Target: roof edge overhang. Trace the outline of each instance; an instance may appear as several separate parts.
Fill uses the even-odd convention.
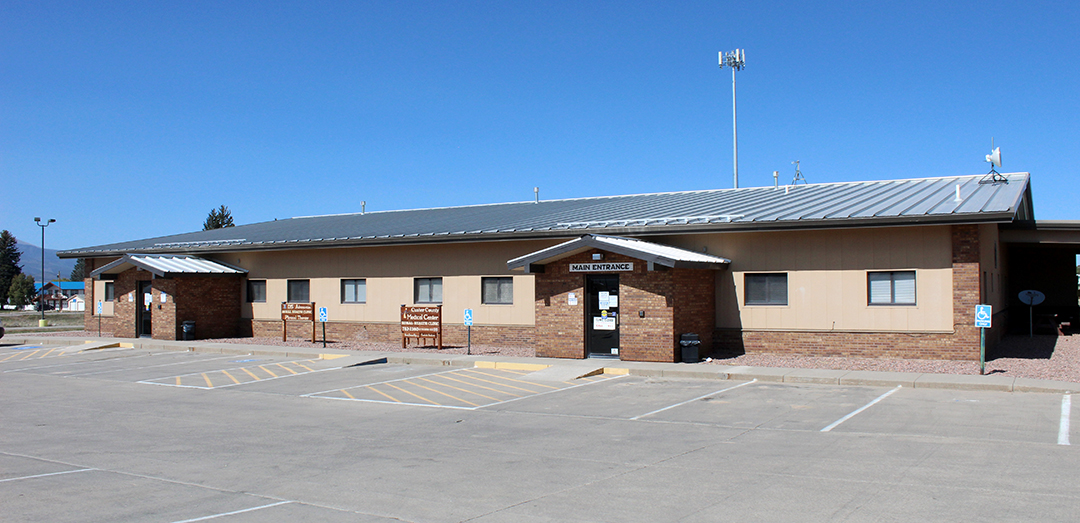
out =
[[[1069,245],[1080,245],[1080,221],[1074,220],[1040,220],[1017,222],[1002,227],[1000,231],[1000,242],[1007,243],[1046,244]]]
[[[211,262],[237,272],[228,273],[208,272],[181,272],[167,271],[139,259],[139,257],[146,257],[155,258],[164,256],[152,254],[123,254],[122,257],[91,272],[90,276],[94,279],[103,279],[102,276],[116,275],[132,267],[144,270],[151,273],[158,278],[172,278],[178,276],[234,276],[238,273],[243,274],[248,273],[246,269],[215,260]]]
[[[197,255],[214,253],[331,248],[485,242],[490,241],[524,241],[574,238],[583,234],[600,234],[614,236],[632,236],[636,237],[739,232],[762,232],[782,230],[835,229],[994,223],[1012,223],[1016,218],[1015,210],[997,213],[976,213],[960,216],[954,215],[887,218],[858,218],[806,220],[775,222],[728,222],[716,224],[592,228],[571,229],[567,228],[512,232],[451,234],[430,234],[350,240],[318,241],[285,241],[266,243],[244,243],[204,247],[100,250],[86,249],[58,251],[57,256],[63,259],[108,257],[130,254],[163,255]]]
[[[556,261],[592,249],[597,249],[627,256],[654,264],[672,268],[717,269],[725,268],[731,261],[727,259],[709,255],[715,261],[678,259],[641,249],[604,242],[602,238],[612,238],[637,242],[647,245],[660,245],[655,243],[607,235],[586,234],[578,238],[507,261],[507,267],[511,270],[524,268],[528,273],[530,266]],[[668,249],[672,249],[696,256],[702,254],[669,246],[662,246]]]

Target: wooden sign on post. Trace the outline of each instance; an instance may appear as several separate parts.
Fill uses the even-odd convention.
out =
[[[286,341],[287,335],[287,321],[307,321],[311,323],[312,339],[312,343],[316,343],[315,326],[315,303],[294,303],[282,302],[281,310],[282,328],[282,342]]]
[[[408,339],[415,339],[418,345],[422,343],[424,339],[431,339],[440,351],[442,347],[442,336],[441,305],[431,306],[411,306],[401,305],[402,348],[406,348]]]

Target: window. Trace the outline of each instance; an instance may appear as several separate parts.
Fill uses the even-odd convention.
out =
[[[915,271],[893,271],[889,272],[868,272],[868,302],[872,305],[912,305],[916,304],[915,279]]]
[[[309,303],[309,280],[288,280],[287,285],[287,300],[291,303]]]
[[[787,278],[787,273],[775,273],[773,274],[748,274],[744,275],[745,289],[745,305],[788,305]]]
[[[513,277],[484,277],[482,280],[482,303],[487,304],[513,304]]]
[[[115,293],[114,282],[105,282],[104,289],[104,301],[115,301]]]
[[[414,281],[414,291],[415,303],[442,303],[442,278],[416,278]]]
[[[341,303],[366,303],[366,280],[362,279],[343,279],[341,282]]]
[[[266,280],[249,280],[247,283],[247,302],[251,303],[256,302],[266,302]]]

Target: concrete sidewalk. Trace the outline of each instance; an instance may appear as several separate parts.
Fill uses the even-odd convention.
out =
[[[541,381],[566,381],[589,375],[608,374],[676,378],[747,381],[754,379],[764,382],[922,388],[1014,392],[1069,393],[1080,392],[1080,383],[989,375],[984,376],[943,374],[756,367],[674,363],[630,362],[611,359],[587,359],[525,358],[447,354],[366,351],[250,345],[193,341],[164,341],[141,338],[99,338],[19,335],[6,335],[0,343],[11,344],[86,344],[89,349],[120,347],[226,354],[338,359],[343,366],[377,362],[474,368],[496,368],[534,370],[529,379]]]

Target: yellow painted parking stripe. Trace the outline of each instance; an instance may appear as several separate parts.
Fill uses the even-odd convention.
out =
[[[47,356],[53,352],[62,348],[58,347],[50,350],[41,356],[39,357],[42,358],[43,358]]]
[[[501,387],[506,387],[534,394],[538,393],[540,391],[515,386],[510,384],[493,381],[473,376],[463,376],[468,378],[489,383]],[[465,372],[471,372],[482,375],[497,378],[499,376],[492,376],[488,374],[480,372],[466,370]],[[518,381],[517,379],[512,381]],[[557,388],[556,386],[551,388]]]
[[[479,405],[475,403],[459,398],[447,393],[436,390],[418,383],[416,383],[406,380],[405,382],[410,384],[448,397],[461,402],[474,406],[478,407]]]
[[[176,379],[176,385],[181,385],[181,377],[177,376]]]
[[[39,350],[34,350],[34,351],[29,354],[28,354],[22,358],[19,359],[19,361],[21,361],[27,359],[31,357],[35,354],[36,354],[41,351]]]
[[[225,370],[220,371],[226,376],[230,378],[234,383],[239,384],[241,383],[234,377]]]
[[[310,372],[314,372],[314,370],[298,362],[292,362],[293,364],[303,368]]]
[[[13,358],[21,355],[21,354],[17,352],[13,354],[2,360],[0,360],[0,362],[3,362]]]
[[[277,375],[268,369],[263,366],[260,365],[259,368],[263,370],[269,374],[273,377],[277,377]]]
[[[292,370],[287,367],[286,367],[280,363],[277,363],[276,365],[290,372],[295,375],[295,374],[299,374],[297,372]]]
[[[206,373],[202,373],[202,377],[203,377],[206,383],[208,388],[213,388],[213,385],[210,380]]]
[[[245,368],[241,368],[243,371],[252,377],[256,380],[260,380],[262,379],[255,374]]]
[[[351,399],[356,399],[355,397],[350,394],[347,390],[342,389],[340,391]]]
[[[383,396],[395,402],[402,403],[401,401],[379,390],[374,388],[374,386],[369,386],[365,388],[367,388],[382,395]]]
[[[547,388],[552,389],[559,389],[560,387],[546,385],[538,383],[525,381],[507,377],[490,374],[484,372],[478,371],[472,371],[480,374],[484,374],[489,376],[493,378],[501,379],[515,382],[529,385],[533,385]]]
[[[440,377],[451,380],[471,386],[481,388],[495,392],[508,395],[515,397],[522,397],[522,396],[507,391],[496,389],[454,378],[448,375],[444,375]]]
[[[442,406],[442,405],[438,403],[406,390],[396,386],[391,383],[387,383],[385,384],[407,394],[411,395],[421,400],[435,405]]]
[[[442,386],[454,389],[462,392],[479,396],[494,401],[500,401],[499,399],[481,394],[477,392],[460,388],[444,383],[443,383],[426,378],[418,378],[425,381]]]

